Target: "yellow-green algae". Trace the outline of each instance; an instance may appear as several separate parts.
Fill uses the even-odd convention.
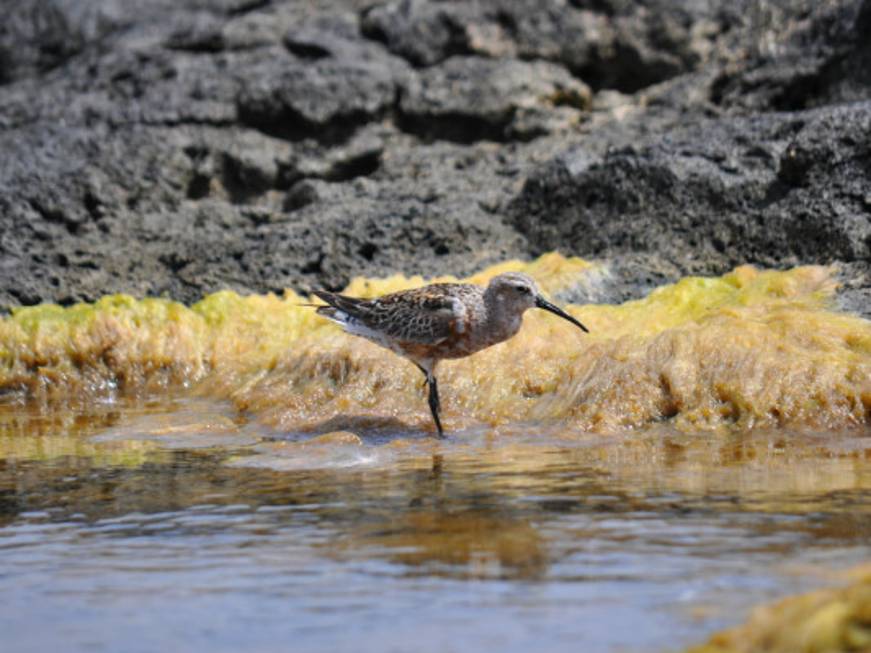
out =
[[[799,596],[790,597],[774,604],[758,608],[744,625],[714,635],[707,643],[690,649],[688,653],[866,653],[871,651],[871,566],[866,566],[853,572],[854,581],[845,587],[822,590]]]
[[[835,287],[831,268],[804,267],[784,272],[760,271],[744,266],[718,279],[688,278],[650,294],[647,298],[617,306],[571,306],[567,309],[591,328],[588,337],[548,314],[530,312],[520,333],[514,339],[466,359],[448,362],[439,370],[447,428],[454,429],[480,422],[497,425],[519,420],[539,423],[556,420],[578,429],[611,432],[649,425],[667,419],[686,432],[725,427],[750,428],[784,426],[840,429],[867,423],[871,396],[871,322],[828,309]],[[334,329],[304,335],[267,374],[231,394],[238,406],[279,429],[357,428],[375,424],[428,424],[429,418],[416,368],[370,344]]]
[[[589,337],[547,314],[531,310],[516,338],[464,360],[445,362],[439,370],[446,426],[449,430],[480,423],[499,425],[517,421],[558,422],[577,429],[611,432],[668,421],[681,430],[794,426],[838,429],[867,424],[871,407],[871,322],[829,308],[836,286],[832,268],[809,266],[786,271],[762,271],[746,266],[718,278],[686,278],[638,300],[618,305],[567,306],[567,310],[591,328]],[[268,425],[283,429],[333,430],[374,425],[429,428],[430,418],[416,368],[367,341],[345,334],[301,304],[308,301],[288,291],[284,296],[239,296],[230,292],[215,293],[189,308],[167,300],[115,296],[65,309],[53,305],[19,309],[0,323],[0,389],[23,388],[37,397],[91,396],[109,390],[150,391],[172,384],[204,382],[197,387],[205,395],[231,398],[236,406]],[[597,282],[604,270],[579,259],[550,254],[530,263],[510,262],[485,270],[471,279],[483,283],[494,274],[510,269],[529,272],[551,293]],[[359,297],[419,286],[424,279],[396,276],[379,280],[355,279],[346,291]]]
[[[191,384],[213,373],[229,388],[249,380],[252,374],[268,369],[304,335],[332,328],[304,304],[309,300],[287,290],[282,298],[273,294],[242,296],[228,290],[211,294],[189,308],[172,300],[153,298],[138,300],[126,295],[110,295],[92,304],[79,304],[66,308],[51,304],[13,309],[12,315],[0,321],[0,391],[23,389],[33,396],[52,398],[99,395],[109,390],[149,391],[175,384]],[[530,273],[553,293],[585,281],[583,272],[597,268],[584,260],[551,254],[530,263],[508,261],[475,275],[472,280],[483,283],[496,274],[514,269]],[[356,278],[347,291],[361,297],[424,284],[423,277],[406,278],[398,275],[385,279],[373,280]]]

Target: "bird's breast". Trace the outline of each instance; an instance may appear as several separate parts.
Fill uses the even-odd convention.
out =
[[[448,336],[431,343],[401,341],[393,343],[394,351],[416,360],[427,359],[454,359],[466,357],[510,338],[521,328],[522,316],[512,316],[497,320],[490,320],[481,315],[468,314],[455,321]]]

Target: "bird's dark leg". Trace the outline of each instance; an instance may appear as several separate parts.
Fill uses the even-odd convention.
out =
[[[436,377],[429,371],[422,366],[416,364],[417,366],[425,376],[425,384],[429,386],[428,401],[435,424],[437,428],[438,436],[440,438],[444,437],[444,434],[439,415],[440,409],[440,402],[438,393],[438,389]]]
[[[428,383],[429,378],[430,374],[424,367],[416,363],[415,364],[418,368],[423,374],[424,376],[424,380],[421,387],[425,387]]]
[[[437,427],[438,437],[442,438],[444,435],[439,416],[440,408],[440,404],[436,377],[432,375],[428,375],[427,380],[429,387],[429,404],[436,427]]]

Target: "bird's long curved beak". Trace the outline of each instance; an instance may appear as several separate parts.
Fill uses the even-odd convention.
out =
[[[588,334],[590,332],[586,327],[573,317],[555,305],[549,302],[539,295],[536,298],[535,303],[536,307],[550,312],[561,317],[575,325]]]

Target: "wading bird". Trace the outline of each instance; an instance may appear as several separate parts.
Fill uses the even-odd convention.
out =
[[[587,328],[576,319],[545,299],[531,278],[522,273],[504,273],[494,277],[486,288],[472,284],[439,283],[369,299],[358,299],[320,290],[313,293],[329,305],[317,307],[317,313],[339,324],[349,333],[363,337],[413,362],[424,373],[429,390],[428,401],[439,438],[443,436],[438,388],[435,370],[441,360],[465,357],[511,338],[520,329],[524,312],[531,308],[541,308],[559,316],[586,332]]]

